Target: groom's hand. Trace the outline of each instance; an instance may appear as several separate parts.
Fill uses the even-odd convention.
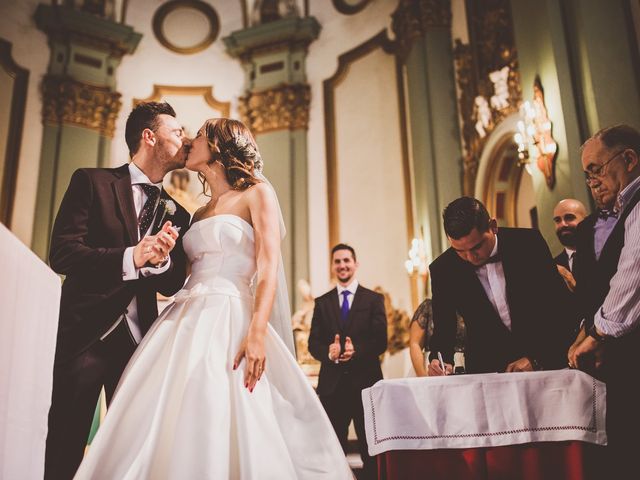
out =
[[[169,254],[175,246],[178,235],[178,230],[172,226],[171,222],[167,221],[156,235],[145,236],[134,249],[134,263],[137,268],[141,268],[148,263],[155,266],[159,265],[166,261]]]
[[[157,256],[157,254],[153,248],[156,243],[156,239],[155,236],[146,236],[134,247],[133,254],[133,259],[135,267],[139,269],[149,262],[151,263]]]
[[[152,249],[156,252],[158,257],[151,260],[152,265],[162,263],[167,260],[169,254],[175,246],[178,238],[178,230],[174,227],[170,221],[167,221],[159,232],[155,236],[156,242]]]

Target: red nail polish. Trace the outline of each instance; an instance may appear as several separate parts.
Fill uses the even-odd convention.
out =
[[[254,388],[253,386],[251,389],[250,387],[250,393],[252,393]]]
[[[248,382],[245,382],[245,388],[248,388]]]
[[[234,371],[237,367],[237,365],[235,362],[233,365],[233,369]]]

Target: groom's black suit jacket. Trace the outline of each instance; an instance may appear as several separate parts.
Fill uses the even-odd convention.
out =
[[[506,293],[512,324],[511,332],[504,325],[485,292],[473,266],[460,258],[451,247],[430,265],[433,298],[432,302],[434,329],[430,344],[432,360],[440,350],[446,362],[452,363],[458,313],[463,317],[466,329],[465,366],[468,373],[502,372],[512,362],[523,357],[535,360],[545,369],[562,368],[566,366],[566,353],[571,340],[573,324],[568,294],[547,246],[539,232],[535,230],[512,228],[500,228],[498,232],[498,254],[501,258],[506,282]]]
[[[317,389],[318,395],[331,395],[344,375],[348,375],[355,386],[360,389],[366,388],[383,378],[378,356],[387,349],[387,324],[383,296],[360,285],[357,288],[344,328],[341,324],[341,315],[338,294],[335,288],[316,299],[308,344],[309,351],[321,364]],[[347,336],[351,338],[355,353],[350,361],[336,364],[328,358],[329,345],[334,342],[336,333],[340,335],[342,349]]]
[[[159,223],[168,220],[181,228],[178,241],[171,253],[171,266],[165,273],[128,281],[123,281],[123,257],[125,249],[138,243],[138,226],[128,165],[117,168],[86,168],[75,171],[63,199],[53,228],[49,260],[53,270],[66,276],[62,290],[56,357],[56,363],[75,357],[103,336],[136,296],[139,322],[144,335],[157,316],[156,291],[170,297],[185,284],[186,260],[181,240],[189,226],[190,214],[174,201],[176,208],[174,215],[166,214],[161,201],[153,226],[155,232],[160,227]],[[167,201],[172,199],[163,189],[160,198]]]

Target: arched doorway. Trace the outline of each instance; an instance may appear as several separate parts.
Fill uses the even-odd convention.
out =
[[[517,147],[512,137],[515,133],[518,116],[514,114],[508,117],[498,125],[487,140],[480,160],[475,192],[477,197],[483,201],[492,216],[496,217],[500,226],[538,228],[535,192],[531,175],[527,172],[528,165],[522,165],[519,161]]]

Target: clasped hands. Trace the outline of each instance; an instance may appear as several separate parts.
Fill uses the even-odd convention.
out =
[[[592,337],[587,335],[584,326],[580,331],[575,340],[569,349],[567,355],[569,368],[578,368],[586,371],[589,373],[593,373],[592,369],[599,370],[603,364],[604,350],[604,346],[598,342]]]
[[[170,221],[167,221],[156,235],[147,235],[134,247],[133,256],[134,264],[137,268],[141,268],[148,264],[155,266],[162,264],[167,260],[169,254],[175,246],[178,238],[178,230],[174,227]]]
[[[343,363],[349,361],[354,356],[355,350],[352,342],[349,336],[345,337],[345,342],[344,351],[342,351],[340,340],[340,335],[336,333],[333,343],[329,345],[329,356],[330,360],[336,363]]]

